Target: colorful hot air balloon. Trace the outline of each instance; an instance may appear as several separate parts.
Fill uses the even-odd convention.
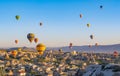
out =
[[[38,38],[35,38],[34,41],[36,44],[38,42]]]
[[[93,39],[93,35],[90,35],[90,38]]]
[[[40,43],[36,46],[36,50],[39,52],[44,52],[46,48],[46,46],[44,44]]]
[[[16,45],[18,42],[18,40],[15,40]]]
[[[90,27],[90,24],[87,24],[87,27]]]
[[[30,43],[34,40],[35,36],[33,33],[29,33],[27,36],[27,37],[30,42]]]
[[[15,16],[16,20],[19,20],[21,18],[19,17],[21,16],[17,15]]]
[[[82,18],[82,14],[80,14],[80,18]]]
[[[42,22],[40,22],[40,26],[42,26]]]
[[[73,44],[71,42],[69,45],[69,48],[72,48]]]
[[[18,51],[14,50],[13,49],[12,54],[15,58],[17,54],[17,52]]]

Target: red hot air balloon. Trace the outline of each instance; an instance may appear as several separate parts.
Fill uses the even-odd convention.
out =
[[[115,58],[116,57],[118,56],[118,52],[116,51],[115,50],[113,54]]]
[[[35,38],[34,41],[36,44],[38,42],[38,38]]]
[[[72,48],[73,44],[71,42],[69,45],[69,48]]]

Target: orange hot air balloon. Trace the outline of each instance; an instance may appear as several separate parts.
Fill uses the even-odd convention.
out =
[[[15,49],[13,52],[12,50],[12,55],[15,57],[17,55],[17,51]]]
[[[36,44],[38,42],[38,38],[35,38],[34,41]]]
[[[40,43],[36,46],[36,50],[39,52],[44,52],[46,48],[46,46],[44,44]]]
[[[18,42],[18,40],[15,40],[16,45]]]

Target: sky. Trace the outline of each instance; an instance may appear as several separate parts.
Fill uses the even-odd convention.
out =
[[[29,47],[34,47],[38,44],[33,43],[30,43],[27,38],[27,34],[30,33],[34,33],[36,38],[40,38],[39,39],[38,43],[42,43],[46,45],[48,47],[52,47],[67,46],[70,44],[68,43],[73,43],[74,46],[91,45],[95,45],[93,44],[97,43],[101,45],[115,44],[119,44],[120,42],[120,34],[119,36],[120,30],[120,4],[120,0],[0,0],[0,47],[20,47],[24,46]],[[20,16],[20,20],[16,20],[15,18],[16,14]],[[92,34],[94,35],[94,39],[92,41],[89,36]],[[14,40],[19,40],[18,44],[15,44]],[[87,23],[91,24],[90,25],[89,29],[88,27],[86,27]],[[41,21],[43,24],[41,27],[39,24]],[[84,17],[80,18],[80,14],[84,15],[82,16]],[[100,7],[102,4],[103,8],[101,10]]]

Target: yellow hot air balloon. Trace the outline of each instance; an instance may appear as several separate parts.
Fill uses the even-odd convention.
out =
[[[36,50],[39,52],[44,52],[46,48],[46,46],[44,44],[40,43],[36,46]]]
[[[11,52],[14,57],[16,57],[17,53],[17,52],[18,51],[14,50]]]
[[[87,27],[90,27],[90,24],[87,24]]]
[[[35,36],[33,33],[29,33],[27,36],[27,37],[30,42],[30,43],[34,40]]]

